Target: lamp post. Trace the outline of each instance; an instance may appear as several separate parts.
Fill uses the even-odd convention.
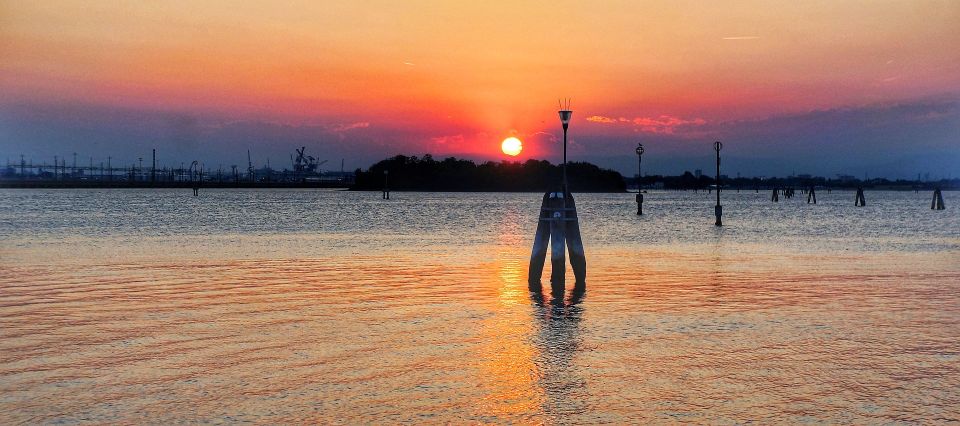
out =
[[[716,222],[715,223],[716,226],[722,226],[722,222],[721,218],[722,214],[722,207],[720,203],[720,155],[720,151],[723,145],[720,141],[714,141],[714,148],[716,152],[716,197],[717,197],[715,209]]]
[[[567,160],[567,132],[573,111],[569,109],[569,102],[568,100],[566,107],[558,111],[559,117],[562,124],[563,130],[563,173],[562,189],[564,194],[566,194],[568,189],[567,170],[566,166]]]
[[[642,156],[644,152],[644,148],[642,144],[643,143],[639,143],[635,151],[638,156],[638,193],[641,187],[642,172],[641,168],[642,164]]]
[[[568,191],[566,164],[567,131],[572,114],[568,99],[565,104],[560,102],[558,114],[564,131],[562,194],[551,190],[544,195],[538,216],[539,218],[532,251],[528,277],[530,288],[537,291],[540,287],[540,281],[549,243],[551,251],[550,259],[551,265],[551,288],[553,296],[562,298],[565,285],[566,252],[569,251],[571,265],[576,281],[574,290],[582,292],[585,288],[586,260],[581,237],[574,198]]]

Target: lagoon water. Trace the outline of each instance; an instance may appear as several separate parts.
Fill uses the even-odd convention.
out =
[[[229,422],[290,423],[450,422],[589,423],[666,422],[725,423],[937,423],[960,422],[960,196],[945,192],[947,211],[930,211],[930,193],[867,191],[867,207],[854,208],[852,191],[818,192],[820,204],[807,205],[804,195],[772,204],[767,193],[724,191],[724,228],[713,227],[713,195],[700,192],[648,192],[642,217],[636,216],[633,194],[576,194],[588,263],[587,293],[557,299],[527,291],[527,269],[540,194],[489,194],[393,193],[389,202],[374,193],[310,190],[202,190],[199,198],[184,190],[0,190],[0,424]]]

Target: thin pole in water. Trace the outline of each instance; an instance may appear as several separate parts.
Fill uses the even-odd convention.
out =
[[[716,219],[715,226],[722,226],[722,207],[720,201],[720,190],[721,186],[720,179],[720,155],[719,153],[723,146],[720,141],[714,141],[714,148],[716,152],[716,200],[715,213]]]

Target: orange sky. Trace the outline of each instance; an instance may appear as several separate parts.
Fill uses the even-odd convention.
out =
[[[548,1],[288,1],[284,2],[180,1],[145,2],[60,0],[4,2],[0,7],[0,91],[6,103],[73,104],[154,109],[293,124],[333,123],[409,131],[429,150],[436,138],[457,139],[451,152],[482,152],[510,134],[531,138],[539,132],[556,130],[556,98],[573,97],[574,128],[604,131],[601,126],[622,123],[639,132],[671,130],[669,123],[708,123],[919,98],[958,91],[960,79],[960,1],[608,1],[602,2]]]

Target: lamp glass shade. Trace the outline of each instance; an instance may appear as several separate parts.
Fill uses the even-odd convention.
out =
[[[573,111],[569,110],[562,110],[558,111],[560,119],[562,124],[566,125],[569,124]]]
[[[644,153],[644,149],[642,145],[643,144],[639,144],[635,151],[638,155],[642,155]]]

